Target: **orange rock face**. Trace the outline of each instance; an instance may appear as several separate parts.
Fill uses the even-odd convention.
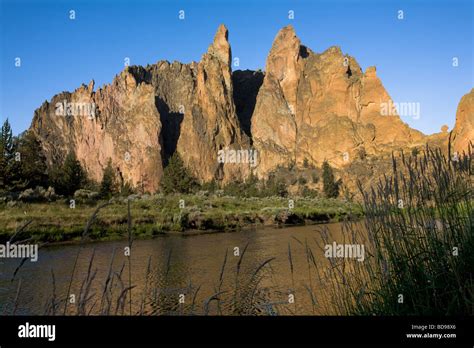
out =
[[[380,153],[394,147],[398,147],[421,141],[424,137],[421,133],[411,129],[401,120],[396,111],[383,114],[384,105],[392,105],[393,102],[376,75],[375,67],[368,68],[364,74],[354,58],[343,55],[339,47],[332,47],[319,55],[301,45],[291,26],[282,29],[276,37],[267,60],[267,67],[264,81],[257,98],[255,110],[252,119],[252,136],[255,147],[260,151],[259,176],[264,177],[277,166],[293,161],[300,165],[306,159],[317,166],[326,159],[334,166],[339,167],[347,163],[362,146],[368,154]]]
[[[227,28],[220,26],[210,47],[199,63],[182,64],[177,62],[171,64],[165,61],[146,67],[128,67],[110,84],[94,93],[93,84],[81,87],[72,93],[61,93],[42,105],[35,113],[31,128],[41,142],[50,166],[60,165],[68,152],[74,152],[88,173],[89,178],[100,182],[107,162],[110,157],[118,175],[123,181],[152,192],[158,190],[164,166],[171,155],[177,151],[193,175],[202,182],[218,179],[226,182],[247,177],[250,172],[250,163],[218,163],[218,152],[222,149],[250,150],[250,141],[241,128],[235,109],[233,98],[232,72],[230,68],[231,54]],[[56,104],[64,102],[66,110],[69,102],[93,106],[96,114],[93,118],[86,114],[59,116],[55,115]]]
[[[218,151],[222,149],[249,149],[249,140],[242,130],[236,113],[233,98],[232,72],[230,67],[231,59],[231,51],[228,39],[228,30],[221,24],[216,34],[213,42],[198,64],[196,70],[196,85],[193,99],[189,108],[185,111],[177,146],[177,150],[184,162],[194,175],[202,182],[208,182],[214,179],[219,179],[225,182],[234,179],[239,179],[248,175],[250,166],[240,163],[218,163]]]
[[[474,145],[474,88],[469,93],[463,96],[459,104],[457,109],[455,126],[452,131],[453,135],[453,150],[459,153],[466,152],[467,154],[469,144],[471,141]]]
[[[62,93],[54,97],[49,103],[45,102],[35,113],[31,128],[40,140],[50,166],[60,165],[68,152],[74,152],[90,178],[98,182],[102,179],[103,171],[110,157],[113,165],[123,182],[128,182],[134,186],[143,186],[146,190],[155,191],[158,187],[162,174],[162,164],[160,139],[161,129],[160,117],[156,107],[153,86],[138,82],[131,69],[127,68],[113,80],[112,84],[93,92],[94,82],[90,83],[88,87],[82,86],[72,93]],[[62,115],[58,110],[58,106],[65,101],[73,104],[94,105],[94,115],[87,113],[78,113],[74,115]]]
[[[170,156],[177,152],[193,175],[201,182],[216,180],[226,183],[236,180],[245,180],[251,172],[264,179],[279,166],[311,164],[319,166],[326,159],[335,167],[343,168],[362,152],[368,155],[378,155],[427,143],[443,146],[447,142],[448,132],[427,136],[407,126],[400,118],[392,100],[377,76],[375,67],[369,67],[364,73],[354,58],[343,54],[339,47],[332,47],[321,53],[315,53],[301,44],[291,25],[281,29],[277,35],[267,58],[265,73],[249,71],[231,71],[231,53],[227,28],[221,24],[213,41],[199,63],[186,64],[163,61],[144,67],[128,67],[109,84],[94,92],[94,83],[79,88],[72,93],[62,92],[36,110],[31,128],[41,142],[50,167],[60,164],[68,152],[74,151],[92,180],[100,181],[109,157],[122,181],[151,192],[158,190],[163,171]],[[462,152],[474,137],[474,89],[460,101],[453,133],[454,151]],[[249,151],[256,163],[241,162],[242,152]],[[228,162],[219,160],[222,150]]]

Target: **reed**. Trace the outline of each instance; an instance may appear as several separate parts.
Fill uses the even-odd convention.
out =
[[[473,177],[472,146],[456,162],[438,150],[427,147],[421,155],[406,157],[403,153],[397,158],[392,155],[392,174],[379,180],[376,187],[367,192],[361,189],[366,214],[365,227],[369,238],[365,241],[369,256],[362,263],[343,261],[332,270],[339,295],[337,306],[338,314],[376,315],[474,315],[474,232],[473,193],[472,189]],[[347,224],[347,235],[353,235],[352,242],[356,244],[358,232],[356,227]],[[350,281],[344,278],[350,274]]]

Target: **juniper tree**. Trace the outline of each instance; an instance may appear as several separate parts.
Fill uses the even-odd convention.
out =
[[[14,151],[13,136],[11,127],[7,118],[0,129],[0,188],[5,189],[9,184],[11,173],[10,174],[12,160],[14,160]]]
[[[21,159],[19,162],[19,175],[24,188],[33,188],[37,186],[42,186],[44,187],[48,185],[48,181],[46,163],[46,159],[41,148],[40,144],[33,132],[27,132],[18,139],[18,152]]]
[[[85,172],[80,163],[75,156],[74,152],[70,152],[66,157],[64,163],[60,168],[53,171],[53,178],[54,186],[57,192],[61,194],[69,196],[73,195],[75,191],[81,188],[87,181],[87,177]]]
[[[336,198],[339,194],[339,192],[340,180],[336,181],[334,177],[333,170],[327,161],[324,161],[322,167],[323,189],[326,196],[326,197],[331,198]]]
[[[109,159],[106,168],[104,169],[103,176],[101,183],[100,192],[100,196],[104,198],[108,198],[109,197],[116,192],[116,178],[115,173],[112,166],[112,162],[110,158]]]
[[[197,186],[197,184],[195,180],[184,165],[184,164],[177,152],[175,152],[171,157],[167,165],[164,170],[161,185],[164,193],[188,193],[193,191]]]

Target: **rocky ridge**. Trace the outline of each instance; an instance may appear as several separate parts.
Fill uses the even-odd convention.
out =
[[[218,29],[213,41],[200,61],[187,64],[163,61],[145,67],[137,66],[126,67],[111,83],[94,91],[94,81],[75,90],[58,94],[35,111],[31,129],[40,141],[50,167],[61,164],[68,152],[75,152],[91,179],[100,181],[109,157],[122,181],[151,192],[158,190],[164,167],[176,151],[193,175],[201,182],[217,180],[223,183],[245,179],[252,173],[263,179],[280,166],[311,164],[317,166],[327,159],[335,168],[343,168],[354,160],[362,152],[370,156],[382,156],[394,150],[416,147],[428,143],[441,146],[447,142],[448,133],[426,136],[405,124],[395,111],[385,115],[382,110],[393,102],[377,76],[376,67],[370,67],[364,72],[353,57],[346,55],[337,47],[332,47],[321,53],[315,53],[301,43],[291,26],[284,27],[276,36],[267,59],[265,72],[231,71],[231,49],[228,39],[228,30],[222,24]],[[461,152],[473,138],[474,126],[474,89],[460,101],[452,134],[454,150]],[[218,151],[223,149],[256,150],[258,154],[256,167],[246,163],[218,163]],[[76,110],[89,112],[67,114],[69,104],[83,107]]]

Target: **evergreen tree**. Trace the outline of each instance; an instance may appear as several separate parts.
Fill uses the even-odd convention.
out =
[[[185,167],[183,162],[176,151],[171,157],[167,165],[164,170],[161,185],[164,193],[187,193],[191,192],[198,186],[195,180],[188,171]]]
[[[10,183],[11,175],[11,166],[14,159],[14,151],[13,136],[11,127],[7,118],[0,129],[0,189],[4,189],[8,187]]]
[[[59,170],[55,170],[53,175],[54,187],[57,192],[63,195],[69,196],[73,195],[75,191],[81,188],[87,181],[86,174],[82,167],[80,163],[73,152],[70,152],[66,157],[63,165]]]
[[[18,143],[18,151],[21,157],[20,163],[19,174],[24,187],[25,188],[34,188],[37,186],[41,186],[45,187],[48,185],[48,181],[46,163],[46,159],[42,151],[40,144],[33,132],[28,132],[20,137]]]
[[[323,183],[323,189],[326,196],[326,197],[331,198],[336,198],[339,194],[339,192],[340,180],[336,182],[334,176],[333,171],[331,167],[327,161],[324,161],[322,167],[323,175],[322,173]]]
[[[275,172],[271,172],[269,175],[267,180],[265,184],[264,194],[267,196],[275,196],[286,197],[288,194],[287,186],[285,181],[281,177],[277,179],[277,176]]]
[[[112,162],[110,158],[109,159],[106,168],[104,169],[103,176],[101,183],[100,192],[100,196],[104,198],[109,198],[112,194],[116,192],[116,178],[114,170],[112,166]]]
[[[7,184],[6,186],[9,191],[21,191],[27,188],[28,181],[27,178],[22,175],[22,164],[23,158],[20,152],[20,137],[13,136],[13,142],[12,155],[9,160],[6,169],[7,167]]]

